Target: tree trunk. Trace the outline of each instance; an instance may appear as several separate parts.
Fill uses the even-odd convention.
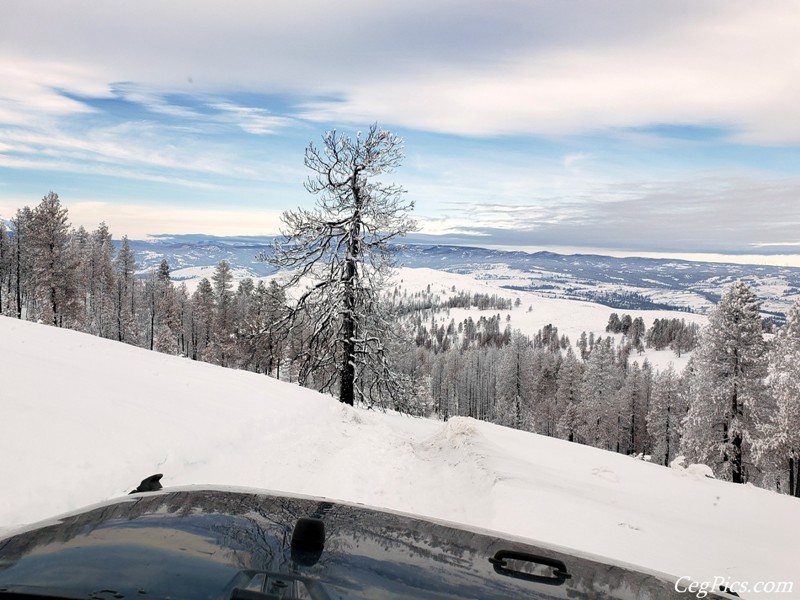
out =
[[[340,370],[340,402],[350,405],[354,405],[356,367],[355,363],[356,357],[356,286],[358,275],[357,265],[360,260],[360,253],[361,217],[360,210],[362,202],[360,192],[358,178],[359,174],[357,170],[353,173],[351,184],[355,208],[350,227],[350,238],[347,243],[344,282],[343,349],[342,363]]]
[[[342,339],[343,345],[343,353],[340,371],[340,402],[353,406],[354,402],[355,358],[356,347],[355,340],[356,330],[355,315],[356,309],[355,288],[357,273],[356,263],[358,250],[357,235],[354,235],[348,246],[344,280],[345,290]]]
[[[342,363],[340,371],[340,402],[353,406],[354,402],[355,358],[355,305],[354,279],[355,264],[353,260],[349,259],[347,265],[347,277],[345,295],[345,304],[343,328],[343,350]]]
[[[734,436],[732,442],[734,454],[732,458],[732,479],[733,483],[744,483],[744,478],[742,470],[742,442],[743,442],[741,434],[737,432]],[[740,409],[738,403],[738,395],[736,386],[734,384],[734,390],[732,404],[733,418],[740,416]]]
[[[59,324],[58,319],[57,292],[56,287],[51,286],[50,290],[50,294],[51,306],[53,313],[53,325],[56,326]]]
[[[21,235],[19,230],[19,226],[17,226],[16,231],[17,246],[16,259],[16,295],[16,315],[18,319],[21,319],[22,311],[21,284],[21,245],[20,241]]]

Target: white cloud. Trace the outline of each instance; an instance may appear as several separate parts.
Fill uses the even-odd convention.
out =
[[[295,121],[289,118],[273,115],[264,109],[242,106],[228,102],[219,102],[208,105],[212,108],[223,113],[222,116],[215,116],[216,120],[233,123],[248,133],[256,135],[263,135],[272,134],[283,128],[293,125]]]
[[[365,123],[373,120],[435,131],[479,135],[514,133],[559,134],[666,123],[730,126],[739,141],[750,143],[791,143],[800,141],[800,115],[795,109],[800,92],[800,46],[795,42],[800,5],[792,0],[710,0],[703,3],[671,0],[635,3],[624,0],[589,3],[566,0],[555,3],[507,2],[478,4],[413,0],[399,4],[352,1],[334,5],[320,0],[285,3],[246,1],[227,4],[194,1],[118,3],[75,2],[58,6],[38,0],[9,1],[0,8],[0,20],[7,24],[0,45],[6,70],[23,60],[13,78],[16,100],[31,98],[45,110],[79,110],[77,104],[47,90],[59,88],[104,96],[110,82],[132,81],[142,88],[195,94],[235,89],[253,92],[286,92],[338,99],[308,104],[302,114],[311,119]],[[258,134],[280,125],[268,115],[237,109],[242,124]],[[184,111],[150,97],[152,110]]]
[[[588,160],[591,158],[591,154],[579,152],[577,153],[570,153],[562,157],[562,163],[565,169],[571,169],[575,167],[580,163]]]
[[[90,71],[69,63],[15,58],[0,56],[0,81],[4,81],[0,93],[0,124],[23,125],[40,125],[42,119],[89,113],[93,112],[92,108],[81,102],[65,96],[62,92],[66,90],[73,93],[89,95],[97,98],[108,97],[110,93],[108,85]]]
[[[129,102],[140,104],[148,110],[154,113],[185,119],[193,119],[202,118],[204,115],[187,107],[174,104],[167,101],[162,94],[156,92],[143,89],[137,86],[129,85],[114,85],[114,92],[115,95]]]

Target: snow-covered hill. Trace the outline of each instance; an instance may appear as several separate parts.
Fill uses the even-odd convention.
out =
[[[726,287],[738,279],[752,286],[762,301],[764,312],[780,320],[791,304],[800,298],[800,268],[781,266],[755,265],[630,257],[626,258],[585,254],[565,255],[548,252],[526,252],[447,245],[415,244],[399,244],[395,246],[399,263],[411,268],[429,268],[451,273],[470,274],[482,279],[490,280],[501,286],[527,290],[546,297],[600,302],[620,310],[645,309],[686,309],[705,314],[712,309]],[[155,269],[162,259],[167,259],[176,279],[186,279],[189,284],[200,276],[197,267],[205,267],[205,277],[220,260],[227,260],[242,276],[265,277],[274,271],[268,264],[257,260],[256,255],[269,251],[270,237],[218,237],[202,235],[160,235],[150,239],[130,241],[143,274]]]
[[[163,471],[165,486],[207,483],[260,487],[359,502],[473,525],[596,554],[699,581],[722,577],[737,581],[793,581],[795,593],[800,593],[797,559],[800,554],[800,501],[763,490],[707,479],[695,470],[673,470],[608,452],[462,418],[445,423],[344,407],[329,397],[273,379],[163,355],[66,330],[0,317],[0,454],[0,528],[7,528],[126,493],[146,475]]]

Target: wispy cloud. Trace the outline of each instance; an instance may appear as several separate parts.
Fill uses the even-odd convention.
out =
[[[800,224],[800,179],[761,181],[720,173],[693,180],[681,181],[615,183],[598,189],[596,194],[606,199],[597,201],[590,189],[580,198],[555,202],[542,201],[528,205],[492,203],[456,203],[444,215],[421,215],[422,232],[433,234],[472,234],[483,238],[490,236],[493,244],[520,245],[578,245],[643,251],[677,249],[693,252],[715,252],[770,251],[771,246],[800,250],[797,240],[797,229]]]
[[[62,90],[67,89],[98,97],[107,97],[109,93],[109,86],[87,69],[63,62],[35,60],[6,57],[0,57],[0,80],[4,81],[0,93],[0,124],[25,126],[41,124],[42,119],[64,118],[71,115],[93,113],[94,109],[84,103],[64,95]]]
[[[31,56],[63,56],[61,64],[48,68],[38,65],[34,82],[81,79],[100,94],[109,81],[133,81],[144,88],[192,94],[215,93],[230,88],[258,92],[289,91],[305,98],[332,97],[338,100],[309,102],[297,116],[327,122],[383,122],[432,131],[473,135],[520,133],[556,135],[669,123],[724,127],[740,142],[778,144],[800,141],[800,119],[795,108],[800,89],[800,63],[797,59],[796,29],[800,7],[794,0],[684,2],[657,0],[638,7],[625,0],[588,4],[568,0],[556,3],[506,2],[473,6],[451,0],[435,3],[413,0],[397,5],[357,1],[334,7],[320,0],[294,4],[245,1],[229,6],[191,2],[116,4],[100,7],[87,0],[73,2],[68,10],[40,10],[39,0],[32,0],[0,13],[7,23],[4,46],[13,65],[22,50]],[[238,111],[253,132],[271,131],[276,124],[266,115]],[[143,96],[153,111],[181,113],[186,109]],[[146,6],[159,13],[157,24]]]
[[[297,124],[295,120],[290,118],[271,114],[265,109],[242,106],[227,102],[219,102],[208,105],[221,113],[215,117],[216,120],[235,124],[244,131],[256,135],[262,135],[273,134],[283,128]]]
[[[113,89],[114,95],[128,102],[139,104],[152,113],[185,119],[198,119],[203,117],[203,114],[185,106],[168,101],[164,94],[142,88],[143,87],[130,84],[114,84]]]
[[[580,152],[565,154],[562,159],[562,163],[565,169],[571,169],[577,166],[581,163],[591,159],[591,154]]]

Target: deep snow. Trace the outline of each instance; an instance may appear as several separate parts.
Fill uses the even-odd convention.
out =
[[[797,561],[800,556],[800,501],[763,490],[704,478],[698,470],[669,469],[608,452],[460,417],[446,423],[342,406],[331,397],[262,376],[171,357],[74,332],[0,317],[0,529],[6,529],[129,492],[150,473],[163,472],[165,486],[207,483],[257,487],[365,503],[486,528],[599,555],[702,582],[720,576],[739,581],[793,581],[796,595],[800,595]]]

